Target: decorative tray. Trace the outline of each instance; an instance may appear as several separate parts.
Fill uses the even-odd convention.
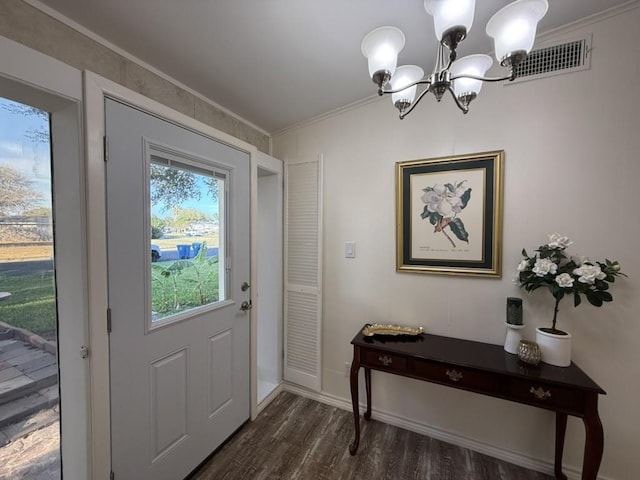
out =
[[[361,333],[365,336],[382,335],[389,335],[393,336],[400,335],[405,335],[414,336],[422,334],[424,332],[423,327],[413,327],[388,324],[366,324]]]

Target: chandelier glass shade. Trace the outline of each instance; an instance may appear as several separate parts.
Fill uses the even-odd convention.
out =
[[[376,78],[376,75],[382,75],[382,78],[375,80],[378,84],[379,82],[388,83],[396,69],[398,53],[401,51],[405,43],[405,37],[402,31],[396,27],[385,26],[376,29],[370,32],[362,41],[361,48],[363,55],[368,59],[369,73],[372,78]]]
[[[401,119],[410,113],[426,93],[433,92],[438,102],[448,91],[463,114],[468,112],[470,102],[477,97],[484,82],[496,82],[516,79],[516,66],[524,60],[533,47],[538,23],[548,10],[548,0],[516,0],[495,13],[486,26],[486,33],[494,39],[495,57],[501,65],[509,69],[509,74],[501,77],[485,77],[486,72],[493,64],[491,56],[476,54],[457,59],[457,47],[466,37],[472,26],[475,9],[475,0],[424,0],[424,9],[433,17],[435,33],[438,40],[436,64],[432,73],[426,76],[421,68],[415,65],[397,66],[397,58],[405,43],[404,33],[396,27],[386,26],[375,29],[364,38],[361,45],[362,53],[368,59],[369,75],[378,87],[378,95],[391,94],[394,106],[399,110]],[[423,89],[418,93],[419,85]]]
[[[417,82],[424,77],[424,72],[421,67],[413,65],[407,65],[398,67],[390,82],[392,89],[398,93],[392,93],[392,102],[396,105],[400,104],[399,108],[405,108],[413,102],[415,98],[417,89],[416,81]]]

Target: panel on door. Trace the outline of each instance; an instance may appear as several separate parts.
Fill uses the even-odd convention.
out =
[[[112,469],[117,478],[172,480],[184,478],[249,417],[249,327],[249,313],[242,303],[250,301],[250,293],[239,288],[249,277],[249,154],[111,99],[106,99],[106,129],[108,145],[107,176],[109,303],[111,311],[110,358],[111,392]]]

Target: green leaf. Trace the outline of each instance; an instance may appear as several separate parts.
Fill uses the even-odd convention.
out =
[[[455,187],[450,183],[446,183],[444,186],[451,192],[455,192]]]
[[[431,212],[428,211],[428,207],[429,206],[425,205],[421,214],[421,218],[424,219],[430,216]]]
[[[594,286],[595,284],[596,289],[601,290],[608,290],[609,288],[609,286],[607,282],[600,280],[596,280]]]
[[[613,297],[612,296],[609,292],[603,291],[602,291],[598,293],[599,297],[605,302],[609,302],[613,301]]]
[[[463,193],[461,197],[460,196],[462,203],[462,207],[460,208],[464,209],[467,205],[470,199],[472,189],[470,188]]]
[[[468,243],[469,234],[468,234],[463,223],[459,218],[455,218],[451,220],[448,226],[457,238]]]
[[[429,218],[430,222],[432,225],[436,225],[442,218],[442,215],[439,214],[435,212],[431,212]]]
[[[581,303],[581,298],[578,292],[574,292],[574,307],[576,307],[580,305]]]
[[[592,292],[589,292],[586,294],[588,302],[597,307],[601,307],[603,303],[602,299],[600,298]]]
[[[175,260],[168,268],[168,270],[175,273],[178,273],[185,269],[189,268],[193,266],[191,260]]]
[[[564,297],[565,293],[563,289],[557,286],[558,285],[554,286],[550,285],[549,288],[553,296],[556,300],[560,300]]]
[[[194,258],[193,261],[196,263],[202,265],[200,264],[206,263],[207,248],[207,244],[206,241],[203,241],[200,249],[198,253]]]

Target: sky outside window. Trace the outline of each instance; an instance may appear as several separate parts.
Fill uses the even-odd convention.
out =
[[[34,208],[40,207],[51,208],[51,173],[50,166],[51,156],[49,144],[49,113],[0,97],[0,166],[9,167],[31,181],[31,187],[40,194],[40,198]],[[16,214],[21,212],[11,212]]]

